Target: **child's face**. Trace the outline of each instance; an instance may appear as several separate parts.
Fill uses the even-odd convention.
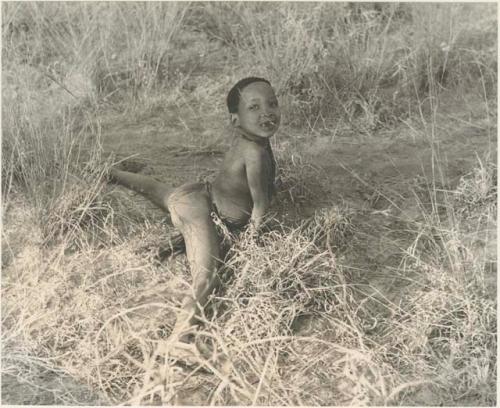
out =
[[[241,93],[238,109],[238,113],[232,115],[232,119],[233,125],[240,128],[248,134],[264,138],[268,138],[274,135],[279,126],[281,114],[276,96],[271,86],[264,82],[254,82],[245,87]]]

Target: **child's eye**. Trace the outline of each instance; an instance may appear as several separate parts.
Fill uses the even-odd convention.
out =
[[[259,107],[258,105],[254,104],[255,105],[250,105],[249,110],[254,111],[258,109]]]

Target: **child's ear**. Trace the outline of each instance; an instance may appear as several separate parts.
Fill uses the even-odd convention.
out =
[[[230,120],[233,127],[235,127],[239,126],[239,117],[237,113],[231,113],[230,116]]]

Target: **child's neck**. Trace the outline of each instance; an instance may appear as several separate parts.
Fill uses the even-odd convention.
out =
[[[255,143],[261,146],[266,146],[270,144],[269,139],[249,134],[241,129],[242,128],[235,128],[235,131],[237,135],[247,140]]]

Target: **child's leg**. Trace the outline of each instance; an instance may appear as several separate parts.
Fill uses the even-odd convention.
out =
[[[155,180],[153,178],[142,175],[129,172],[111,169],[110,174],[111,181],[128,188],[146,197],[163,210],[168,211],[167,205],[166,203],[168,196],[172,190],[169,186]]]
[[[212,206],[209,196],[203,184],[197,183],[183,186],[175,190],[168,199],[168,206],[174,226],[180,230],[184,237],[186,248],[186,252],[193,279],[193,293],[186,298],[183,307],[183,312],[179,314],[176,325],[173,331],[173,335],[179,335],[186,329],[193,325],[195,321],[194,317],[198,304],[203,307],[216,282],[216,274],[220,257],[220,245],[218,233],[210,215]]]
[[[219,238],[214,224],[211,217],[212,205],[211,199],[204,184],[198,183],[184,185],[172,191],[168,186],[149,177],[119,170],[111,169],[110,175],[113,181],[143,195],[161,208],[170,213],[173,225],[179,230],[184,238],[187,256],[193,279],[193,293],[186,297],[183,307],[183,312],[179,314],[173,334],[179,335],[186,329],[194,324],[197,305],[203,306],[214,287],[218,263],[220,257]]]

